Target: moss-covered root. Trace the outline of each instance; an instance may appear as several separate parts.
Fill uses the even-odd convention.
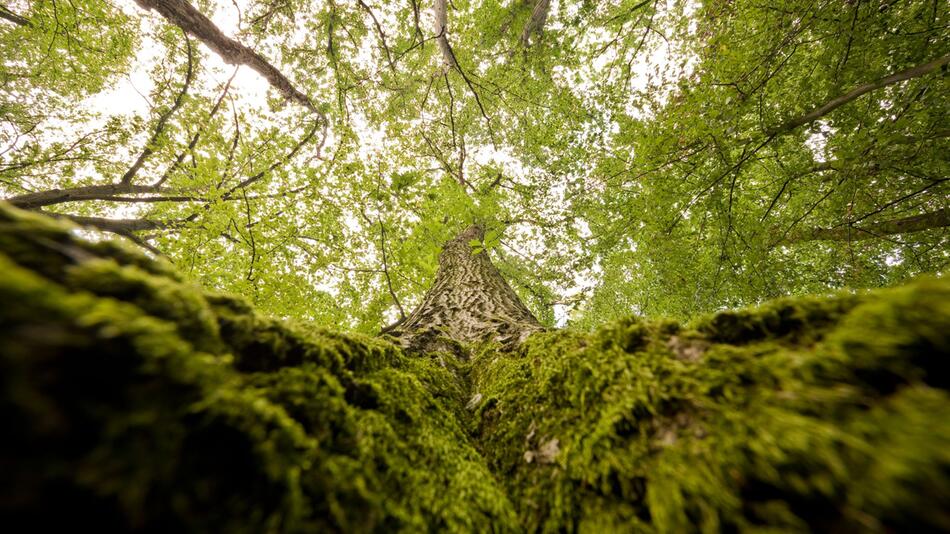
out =
[[[609,326],[592,336],[560,332],[536,335],[515,354],[483,354],[473,361],[474,388],[481,400],[473,423],[482,450],[495,473],[504,476],[525,528],[530,531],[640,531],[644,532],[809,531],[915,532],[950,529],[950,401],[947,362],[950,357],[950,281],[925,278],[908,286],[856,296],[779,300],[756,309],[718,314],[685,329],[674,324],[631,321]]]
[[[90,243],[77,238],[73,227],[0,205],[0,420],[5,433],[0,450],[0,510],[8,525],[30,525],[30,531],[91,527],[96,531],[212,532],[445,531],[515,530],[514,509],[453,416],[464,395],[455,377],[433,359],[407,358],[389,343],[287,325],[257,315],[245,302],[229,297],[209,295],[183,281],[169,265],[113,242]]]

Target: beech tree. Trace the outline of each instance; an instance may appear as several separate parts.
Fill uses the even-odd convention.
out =
[[[4,514],[42,529],[78,524],[117,531],[681,531],[950,529],[950,427],[941,415],[950,405],[942,362],[950,353],[950,287],[942,276],[948,262],[947,6],[937,2],[552,2],[202,2],[147,0],[121,7],[101,0],[0,5],[0,122],[0,231],[2,375],[0,410],[12,436],[2,452]],[[113,105],[145,83],[144,106]]]

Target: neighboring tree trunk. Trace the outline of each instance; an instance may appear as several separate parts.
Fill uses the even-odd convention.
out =
[[[398,339],[403,347],[419,351],[452,350],[452,343],[446,343],[445,338],[464,344],[492,341],[509,347],[520,343],[533,333],[543,330],[543,327],[522,302],[488,257],[487,250],[476,251],[473,241],[481,242],[484,236],[481,226],[474,225],[467,228],[444,246],[439,258],[439,267],[436,279],[418,307],[389,333]]]

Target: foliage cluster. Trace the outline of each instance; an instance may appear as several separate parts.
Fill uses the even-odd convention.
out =
[[[193,4],[288,77],[326,120],[326,138],[312,110],[280,100],[247,66],[237,72],[155,12],[100,0],[11,3],[23,24],[1,19],[0,194],[7,198],[66,190],[44,205],[21,203],[133,238],[166,256],[202,285],[245,295],[264,311],[367,333],[376,332],[418,301],[434,276],[439,246],[464,227],[478,221],[499,236],[491,254],[526,304],[546,325],[555,323],[555,311],[585,330],[632,313],[682,318],[786,295],[891,285],[921,273],[943,273],[948,263],[948,117],[946,64],[950,60],[948,6],[938,0],[630,0],[386,1],[206,0]],[[111,110],[125,75],[133,80],[148,106]],[[444,33],[433,29],[432,9],[441,4],[448,10]]]

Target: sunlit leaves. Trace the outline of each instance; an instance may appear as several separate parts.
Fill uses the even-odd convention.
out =
[[[314,119],[267,88],[250,97],[240,73],[229,93],[217,59],[197,47],[194,86],[156,141],[135,182],[162,186],[146,201],[105,200],[52,208],[73,214],[140,217],[169,222],[169,228],[141,236],[206,285],[245,294],[271,312],[373,333],[413,308],[433,279],[442,243],[473,222],[486,228],[485,239],[473,246],[490,254],[526,304],[548,325],[570,318],[583,329],[631,313],[684,317],[788,293],[819,292],[833,287],[885,285],[918,273],[945,270],[948,259],[946,229],[839,242],[808,240],[812,229],[850,228],[946,208],[948,190],[947,77],[938,72],[877,89],[813,121],[775,134],[777,128],[853,88],[947,53],[947,7],[938,2],[830,1],[670,1],[551,2],[542,27],[532,26],[535,1],[450,3],[446,35],[459,68],[445,68],[433,31],[429,3],[312,1],[197,2],[198,8],[232,25],[234,36],[274,63],[308,95],[329,118],[327,142],[310,134]],[[183,84],[187,48],[180,30],[142,13],[137,20],[104,3],[32,3],[33,27],[3,26],[4,78],[0,118],[13,125],[0,172],[7,193],[107,183],[128,170]],[[129,71],[132,51],[151,56],[146,111],[97,123],[81,100]],[[44,133],[15,138],[34,124]]]

